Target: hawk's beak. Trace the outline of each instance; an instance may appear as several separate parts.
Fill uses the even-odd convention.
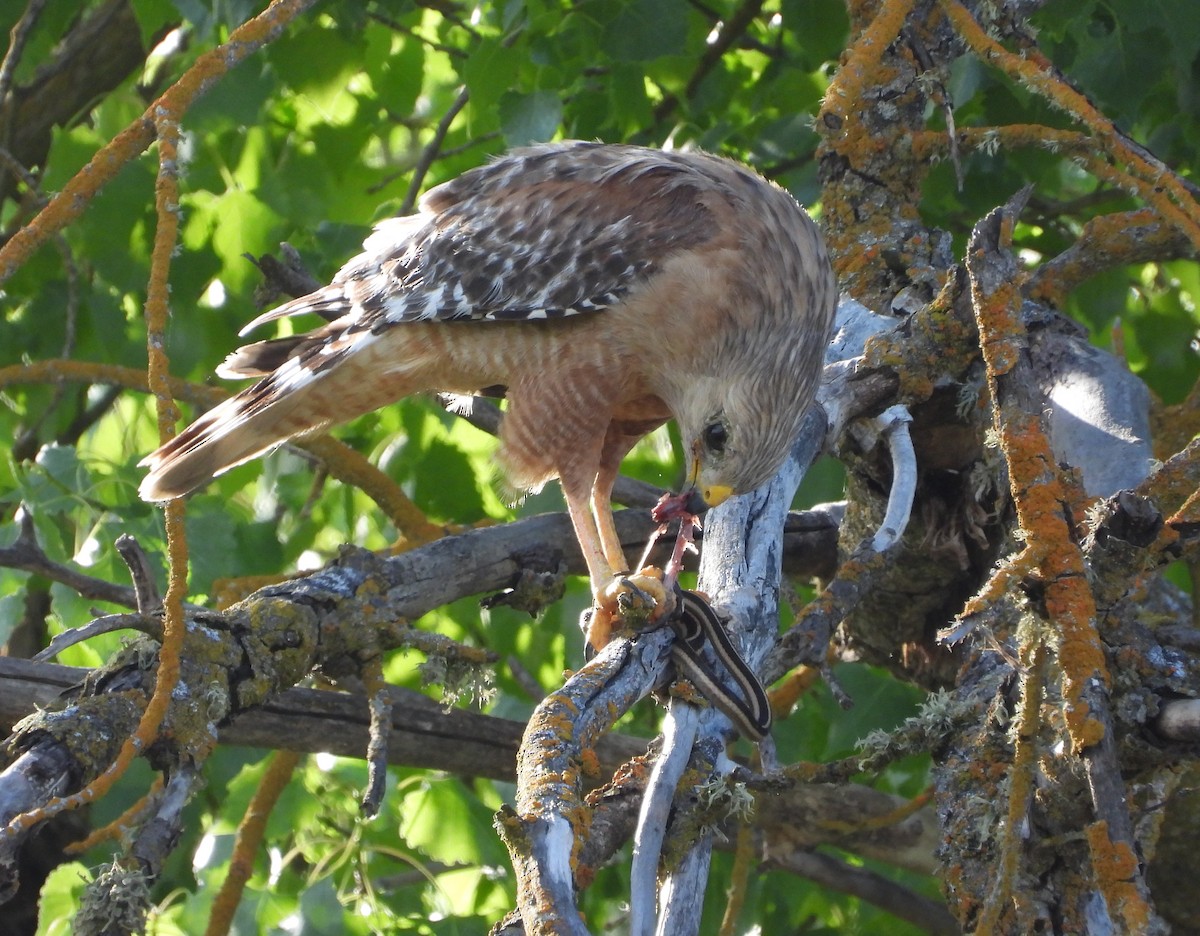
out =
[[[715,507],[727,500],[733,493],[732,487],[723,485],[710,485],[698,490],[707,507]]]
[[[716,484],[704,485],[699,485],[700,463],[699,459],[693,459],[686,485],[686,505],[688,510],[697,515],[712,507],[716,507],[732,496],[733,490],[730,486]]]

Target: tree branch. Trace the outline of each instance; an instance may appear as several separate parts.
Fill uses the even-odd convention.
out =
[[[388,743],[388,763],[511,782],[516,777],[516,754],[525,726],[523,722],[457,709],[448,710],[422,693],[400,687],[389,688],[393,706]],[[363,758],[367,749],[370,714],[366,695],[292,687],[254,708],[241,713],[219,729],[219,742],[224,744]],[[0,723],[13,724],[38,710],[61,704],[61,698],[99,675],[93,670],[0,657]],[[595,748],[600,768],[597,780],[608,776],[623,762],[646,751],[646,741],[610,733],[599,740]]]

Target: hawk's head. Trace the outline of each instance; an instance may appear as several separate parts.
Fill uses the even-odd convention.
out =
[[[753,491],[774,476],[791,450],[815,388],[814,368],[791,361],[789,366],[763,368],[761,359],[757,367],[728,371],[724,375],[695,377],[674,409],[685,451],[687,477],[685,486],[696,491],[708,507],[716,506],[732,495]]]

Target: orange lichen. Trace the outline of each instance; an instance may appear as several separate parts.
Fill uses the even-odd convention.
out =
[[[600,776],[601,766],[599,758],[593,747],[586,747],[580,751],[580,761],[582,770],[585,776],[594,778]]]
[[[897,41],[913,7],[912,0],[882,0],[878,3],[857,5],[851,15],[856,32],[827,90],[815,125],[822,137],[821,160],[836,153],[837,162],[855,171],[834,173],[826,185],[849,185],[855,194],[835,195],[829,191],[823,199],[826,240],[842,288],[870,306],[879,307],[885,298],[882,291],[889,276],[888,265],[880,261],[883,249],[904,251],[907,228],[919,225],[919,180],[922,173],[911,160],[897,155],[907,153],[906,136],[912,128],[908,120],[876,121],[867,117],[887,108],[919,118],[921,92],[910,76],[917,69],[908,46]],[[877,105],[873,96],[880,89],[891,89]],[[926,272],[929,263],[920,260],[913,265]],[[896,230],[899,221],[906,230]]]
[[[828,86],[820,114],[832,113],[848,118],[863,98],[865,88],[876,85],[882,52],[898,37],[913,4],[913,0],[883,0],[876,15],[852,42],[841,57],[837,71]]]
[[[117,838],[138,821],[164,786],[161,774],[155,780],[146,794],[139,799],[119,816],[107,824],[95,829],[84,838],[66,845],[63,852],[74,855],[80,854],[108,840]]]
[[[111,765],[76,794],[52,800],[40,809],[15,817],[6,828],[6,834],[16,834],[31,824],[94,801],[108,792],[136,757],[153,743],[165,718],[180,671],[180,654],[184,633],[183,599],[186,593],[187,546],[183,528],[183,506],[177,501],[167,506],[166,522],[169,568],[168,588],[163,601],[163,636],[158,663],[155,690],[144,711],[134,735],[126,740]],[[166,271],[178,226],[178,200],[175,174],[178,127],[174,122],[164,120],[160,132],[160,159],[162,166],[157,184],[158,224],[152,256],[152,270],[147,299],[151,363],[147,381],[151,388],[162,386],[158,394],[160,428],[173,426],[174,404],[164,379],[165,359],[162,352],[162,328],[166,321],[168,289]]]
[[[1098,889],[1103,893],[1110,909],[1123,920],[1126,932],[1135,933],[1146,932],[1153,916],[1152,910],[1134,882],[1139,872],[1139,858],[1127,842],[1114,842],[1110,837],[1107,822],[1098,821],[1086,827],[1085,832],[1089,847],[1092,868]]]
[[[787,779],[799,783],[806,783],[815,782],[826,771],[826,764],[808,761],[797,761],[786,765],[782,765],[779,769],[779,773]]]
[[[255,856],[259,853],[269,817],[303,756],[294,751],[276,751],[270,757],[267,768],[237,828],[234,847],[227,876],[213,902],[204,936],[223,936],[229,931],[246,884],[253,872]]]
[[[290,577],[283,575],[257,575],[214,579],[211,597],[213,606],[216,610],[223,611],[233,606],[261,588],[287,580]]]
[[[1008,564],[1011,570],[1043,582],[1046,614],[1060,634],[1059,653],[1063,674],[1063,695],[1072,750],[1078,753],[1101,739],[1104,727],[1093,718],[1083,695],[1094,681],[1107,688],[1109,677],[1095,623],[1095,601],[1087,585],[1083,557],[1066,514],[1073,493],[1060,477],[1039,413],[1025,412],[1002,385],[1017,362],[1024,332],[1019,316],[1021,297],[1018,288],[1006,281],[985,292],[977,277],[972,275],[972,296],[993,405],[994,423],[1009,470],[1010,487],[1025,548]],[[1011,244],[1011,229],[1003,227],[998,246]]]
[[[744,823],[738,826],[734,857],[734,862],[730,875],[730,884],[726,894],[727,903],[719,931],[719,936],[732,936],[736,931],[737,919],[745,902],[750,879],[750,874],[755,857],[755,843],[751,828]]]
[[[1196,490],[1175,513],[1168,518],[1167,522],[1171,526],[1200,523],[1200,490]]]
[[[966,602],[958,615],[960,619],[981,613],[1001,598],[1029,564],[1022,551],[1001,561],[980,590]]]
[[[1194,510],[1194,498],[1200,487],[1200,438],[1191,440],[1184,449],[1172,456],[1138,489],[1138,493],[1154,498],[1163,513],[1178,516],[1191,503],[1190,510]],[[1168,523],[1175,522],[1175,517],[1171,516]]]
[[[933,788],[928,788],[921,793],[893,809],[874,816],[865,817],[855,824],[854,829],[849,831],[867,831],[891,827],[907,819],[929,804],[933,794]]]
[[[20,384],[48,383],[66,380],[70,381],[119,386],[149,393],[148,377],[144,370],[108,364],[64,359],[48,359],[39,361],[0,367],[0,388]],[[170,377],[169,390],[171,394],[188,402],[203,405],[212,405],[228,396],[217,389],[203,384],[193,383]]]
[[[1052,64],[1035,48],[1026,48],[1019,54],[1011,52],[993,39],[958,0],[941,0],[941,6],[957,32],[984,62],[996,65],[1014,79],[1092,130],[1092,147],[1128,168],[1124,173],[1112,170],[1100,160],[1089,159],[1089,169],[1101,175],[1111,173],[1123,182],[1122,187],[1134,189],[1139,196],[1182,231],[1200,249],[1200,207],[1179,178],[1165,166],[1149,159],[1131,146],[1108,118],[1097,110],[1087,98],[1058,77]]]
[[[1078,284],[1096,273],[1094,257],[1101,253],[1108,265],[1116,266],[1124,259],[1135,261],[1134,251],[1160,248],[1166,250],[1174,233],[1172,227],[1162,221],[1152,208],[1142,208],[1132,211],[1112,213],[1093,218],[1086,222],[1072,250],[1060,254],[1053,263],[1042,268],[1035,288],[1031,290],[1030,297],[1061,309],[1069,292]]]
[[[358,452],[329,436],[318,436],[313,438],[297,441],[307,450],[321,459],[334,477],[367,493],[393,523],[402,538],[402,545],[405,549],[427,544],[447,534],[445,528],[430,521],[403,491],[394,480]]]
[[[1021,700],[1018,714],[1016,740],[1009,782],[1007,811],[1004,824],[1000,832],[1000,858],[998,871],[993,887],[980,912],[975,931],[980,936],[989,936],[996,931],[1003,913],[1009,904],[1024,839],[1022,832],[1032,795],[1037,753],[1036,737],[1041,723],[1041,709],[1044,692],[1046,649],[1044,643],[1025,641],[1021,648],[1022,662],[1025,666],[1021,679]]]
[[[961,148],[969,150],[988,150],[994,147],[1009,149],[1028,147],[1075,155],[1087,155],[1095,152],[1095,144],[1091,136],[1080,131],[1057,128],[1041,124],[1027,123],[992,126],[955,128],[954,142]],[[924,130],[913,134],[911,142],[914,157],[923,160],[946,156],[950,149],[950,141],[945,131]]]
[[[147,384],[156,401],[160,441],[172,438],[179,411],[171,393],[165,335],[169,314],[169,277],[170,263],[177,241],[180,214],[178,182],[178,149],[180,129],[176,113],[165,109],[154,120],[158,137],[160,169],[156,181],[156,226],[146,304],[148,362]],[[186,626],[183,605],[187,592],[188,548],[184,523],[185,509],[183,501],[176,500],[167,504],[164,511],[168,559],[168,585],[163,600],[163,634],[154,691],[139,724],[135,738],[141,744],[124,746],[114,765],[131,762],[138,750],[148,748],[154,741],[167,713],[180,674],[182,649]],[[111,772],[110,785],[120,775]]]
[[[938,378],[943,375],[957,375],[965,372],[976,357],[977,338],[973,328],[954,312],[949,283],[934,300],[909,318],[905,329],[887,330],[869,339],[864,350],[864,369],[886,368],[900,378],[900,398],[909,405],[926,400],[932,395]]]

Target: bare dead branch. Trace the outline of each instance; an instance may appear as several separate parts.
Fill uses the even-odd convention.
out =
[[[249,254],[244,255],[262,274],[264,281],[255,288],[255,307],[262,309],[272,305],[282,296],[297,298],[312,293],[324,285],[309,272],[296,249],[286,241],[279,244],[280,258],[267,253],[257,258]],[[332,320],[333,313],[319,312],[328,320]]]
[[[105,601],[132,608],[136,606],[136,595],[131,587],[118,585],[105,580],[85,575],[69,567],[52,561],[41,548],[37,541],[33,520],[28,511],[21,508],[17,515],[20,532],[17,540],[9,547],[0,547],[0,566],[31,572],[66,585],[82,596],[90,599]]]
[[[454,100],[439,120],[436,126],[431,140],[425,147],[417,164],[413,169],[410,184],[404,199],[398,211],[399,215],[406,215],[412,212],[417,202],[418,195],[425,178],[443,143],[456,116],[466,105],[469,99],[469,90],[465,86],[459,90]]]
[[[115,542],[115,548],[130,572],[135,593],[137,610],[142,614],[147,615],[162,610],[162,596],[158,589],[149,558],[133,536],[122,534]]]
[[[941,905],[929,900],[867,868],[853,866],[844,861],[819,852],[796,851],[769,859],[768,867],[780,867],[827,887],[857,896],[919,927],[924,931],[937,936],[957,936],[962,932],[956,921]]]
[[[510,782],[515,778],[517,750],[526,725],[520,722],[460,709],[447,710],[424,694],[392,686],[393,715],[389,723],[388,763],[443,771],[459,775],[475,775]],[[219,730],[220,743],[310,753],[326,752],[345,757],[362,757],[368,746],[369,705],[366,696],[293,687],[255,708],[245,711]],[[67,691],[78,691],[91,670],[0,657],[0,678],[6,690],[0,694],[0,722],[11,724],[41,708],[51,706]],[[596,748],[601,773],[593,783],[611,775],[621,763],[645,751],[645,741],[612,733],[601,739]]]

